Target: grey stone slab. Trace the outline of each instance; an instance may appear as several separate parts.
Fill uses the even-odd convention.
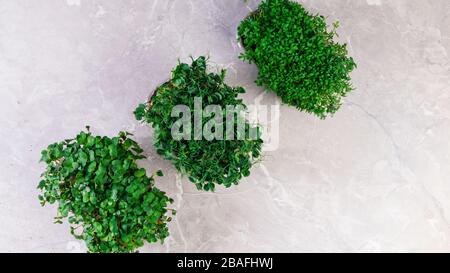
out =
[[[38,163],[40,152],[48,144],[73,136],[89,123],[96,134],[114,135],[121,130],[133,131],[150,160],[141,163],[150,171],[164,169],[166,175],[157,185],[174,197],[179,213],[170,226],[172,237],[163,245],[145,246],[142,252],[309,252],[450,251],[450,62],[450,2],[446,0],[314,0],[302,1],[308,9],[326,15],[329,21],[341,20],[340,41],[346,42],[359,67],[353,74],[356,91],[346,98],[341,110],[333,117],[324,121],[281,105],[279,147],[265,153],[264,159],[238,187],[213,193],[200,193],[186,179],[178,176],[171,164],[158,156],[151,145],[152,131],[135,121],[131,111],[157,86],[169,77],[170,70],[179,60],[188,61],[190,55],[210,54],[213,69],[228,68],[228,84],[245,86],[247,93],[242,97],[250,104],[263,96],[263,103],[270,105],[280,104],[277,97],[254,85],[257,69],[236,58],[242,50],[236,42],[236,26],[259,1],[223,0],[136,0],[130,1],[82,0],[1,1],[0,8],[0,252],[75,252],[84,250],[83,244],[72,239],[67,225],[53,225],[54,207],[39,207],[36,186],[44,166]]]

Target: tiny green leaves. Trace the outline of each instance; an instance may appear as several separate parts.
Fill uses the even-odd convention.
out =
[[[111,138],[107,137],[94,136],[89,132],[81,132],[74,139],[50,145],[41,154],[41,161],[46,163],[47,167],[38,186],[41,191],[39,198],[41,205],[58,203],[58,215],[55,219],[55,223],[62,223],[63,218],[68,218],[71,232],[77,239],[85,240],[89,252],[135,252],[145,241],[152,242],[163,241],[169,234],[167,225],[171,218],[166,215],[168,210],[167,206],[174,201],[168,198],[165,193],[155,187],[153,177],[147,177],[145,169],[138,167],[136,161],[143,158],[142,150],[136,142],[129,138],[129,133],[121,132],[118,137]]]
[[[136,171],[135,174],[136,177],[139,178],[145,175],[146,173],[145,169],[140,169]]]
[[[274,91],[287,104],[293,106],[302,111],[314,114],[321,118],[334,114],[340,107],[342,98],[354,89],[351,84],[350,72],[357,67],[352,57],[348,57],[347,47],[333,41],[338,23],[333,24],[334,28],[329,31],[324,17],[319,15],[311,15],[300,4],[290,0],[263,0],[258,9],[250,14],[238,27],[238,36],[246,51],[239,57],[257,65],[259,72],[256,83]]]
[[[217,184],[227,187],[238,184],[241,178],[250,175],[250,169],[261,156],[262,142],[260,128],[249,124],[245,119],[239,116],[248,108],[238,96],[246,91],[241,87],[230,87],[224,83],[225,75],[224,70],[219,73],[207,73],[207,58],[199,57],[190,64],[182,63],[173,69],[171,79],[157,88],[146,104],[140,104],[134,112],[136,119],[150,124],[154,130],[154,143],[157,153],[172,161],[177,170],[186,175],[189,179],[199,190],[214,191]],[[246,136],[251,135],[250,132],[255,132],[254,138],[240,138],[238,133],[233,130],[241,124],[242,134]],[[243,110],[233,113],[228,124],[224,125],[225,118],[230,108]],[[177,139],[173,129],[181,124],[184,131],[181,137]],[[231,128],[230,138],[224,137],[225,133],[224,127]],[[183,109],[188,112],[177,112],[173,110]],[[184,114],[181,120],[179,114]],[[199,114],[200,118],[196,119]]]
[[[146,110],[144,109],[146,109],[146,105],[144,104],[140,104],[136,109],[134,113],[137,120],[142,120],[144,118]]]

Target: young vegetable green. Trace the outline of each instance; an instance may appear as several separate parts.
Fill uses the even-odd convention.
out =
[[[122,131],[118,137],[111,138],[107,137],[94,136],[90,133],[88,127],[88,132],[80,132],[76,138],[53,144],[43,151],[41,161],[45,162],[47,166],[38,187],[42,192],[39,198],[43,206],[47,203],[58,203],[58,214],[55,218],[55,223],[62,223],[63,218],[67,218],[70,224],[71,233],[78,239],[85,240],[89,252],[133,252],[147,241],[153,243],[159,241],[163,242],[169,234],[167,223],[172,219],[166,215],[169,210],[166,206],[173,202],[166,194],[155,187],[153,176],[147,177],[145,169],[138,167],[136,161],[145,158],[142,154],[143,151],[136,142],[129,138],[130,134]],[[155,174],[161,176],[163,172],[159,171]],[[174,216],[175,211],[171,210]]]
[[[191,109],[195,108],[194,98],[199,98],[210,105],[219,105],[224,112],[228,106],[239,106],[246,108],[242,100],[236,97],[241,93],[246,93],[242,87],[230,87],[224,83],[225,69],[219,74],[207,73],[207,61],[205,57],[199,57],[190,64],[180,63],[172,72],[172,77],[169,81],[157,88],[154,94],[146,104],[139,105],[135,112],[136,119],[151,124],[154,129],[154,144],[159,154],[172,161],[177,170],[188,176],[191,182],[195,183],[198,190],[214,191],[217,184],[227,187],[237,184],[242,177],[249,176],[252,165],[257,161],[261,154],[262,143],[261,134],[259,127],[254,127],[245,121],[245,134],[248,135],[250,130],[257,130],[257,138],[239,140],[219,139],[208,140],[204,138],[195,141],[193,129],[190,133],[190,140],[183,139],[179,140],[174,139],[171,134],[171,129],[180,117],[171,117],[172,110],[175,106],[184,105]],[[201,121],[202,127],[212,119],[212,117],[203,117]],[[233,121],[233,125],[236,126],[239,115]],[[191,113],[191,118],[194,119],[194,113]]]
[[[246,51],[239,57],[257,65],[259,73],[256,83],[273,91],[280,96],[283,102],[300,110],[315,114],[322,119],[334,113],[340,108],[342,98],[353,90],[349,73],[357,66],[352,58],[347,56],[348,52],[345,44],[341,45],[333,41],[339,23],[334,23],[332,31],[328,31],[325,18],[320,15],[313,15],[307,12],[303,6],[298,3],[288,0],[263,0],[258,9],[250,14],[238,27],[238,36]]]

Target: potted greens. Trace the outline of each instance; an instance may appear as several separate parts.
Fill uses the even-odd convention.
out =
[[[241,87],[231,87],[224,83],[225,71],[223,70],[219,74],[207,72],[207,61],[205,57],[199,57],[190,64],[181,63],[173,69],[171,79],[157,88],[153,94],[147,102],[138,106],[135,112],[136,119],[152,125],[154,132],[154,145],[158,153],[168,160],[172,161],[177,170],[188,176],[189,180],[194,183],[199,190],[214,191],[216,185],[223,185],[227,188],[238,183],[242,177],[249,176],[251,167],[261,156],[262,142],[260,128],[252,125],[240,115],[246,110],[246,104],[237,96],[246,91]],[[175,134],[182,129],[182,136]],[[231,117],[229,109],[234,109],[235,113],[231,112]],[[184,128],[179,128],[182,122]]]
[[[238,36],[245,50],[240,57],[244,60],[255,63],[259,70],[259,74],[256,83],[273,91],[280,97],[283,102],[305,112],[311,113],[323,118],[335,113],[340,107],[342,98],[353,90],[349,73],[357,66],[352,58],[348,56],[346,45],[337,43],[334,40],[338,23],[336,22],[331,30],[327,30],[327,24],[324,17],[320,15],[312,15],[300,4],[290,0],[263,0],[259,7],[240,23],[238,30]]]
[[[42,205],[58,203],[58,214],[55,218],[55,223],[61,223],[66,217],[71,226],[71,233],[78,239],[85,240],[89,252],[133,252],[143,245],[145,241],[153,243],[159,241],[163,242],[169,234],[167,225],[171,218],[166,214],[170,210],[166,207],[174,201],[154,186],[154,176],[147,176],[145,169],[139,167],[136,161],[144,158],[143,151],[136,142],[129,138],[130,134],[122,132],[116,137],[111,138],[91,135],[88,128],[88,132],[81,132],[74,138],[50,145],[47,149],[43,150],[41,160],[48,165],[38,186],[42,193],[39,197]],[[161,176],[163,172],[159,171],[155,174]]]

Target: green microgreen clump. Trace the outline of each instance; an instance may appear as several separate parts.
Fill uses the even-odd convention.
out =
[[[172,161],[177,170],[187,175],[199,190],[214,191],[217,184],[227,187],[238,184],[239,180],[243,177],[249,176],[252,165],[257,161],[261,154],[262,142],[260,128],[251,125],[239,115],[233,115],[231,128],[236,129],[238,121],[244,123],[244,130],[241,134],[249,135],[251,131],[256,131],[255,138],[239,138],[238,134],[239,130],[232,130],[233,139],[224,137],[220,138],[209,139],[205,136],[197,138],[197,131],[191,127],[186,130],[183,139],[175,139],[172,134],[172,129],[180,119],[172,114],[174,107],[182,105],[193,111],[189,113],[188,120],[195,120],[195,100],[201,99],[203,106],[210,105],[220,106],[223,116],[227,115],[226,106],[247,108],[241,99],[237,98],[240,93],[246,93],[242,87],[230,87],[224,83],[225,75],[225,69],[219,74],[207,73],[207,61],[205,57],[199,57],[190,64],[180,63],[172,72],[172,77],[169,81],[158,87],[147,103],[139,105],[135,112],[136,119],[151,124],[154,129],[154,144],[159,154]],[[216,115],[208,116],[203,115],[200,122],[200,132]],[[224,132],[217,129],[216,133],[220,134]],[[193,122],[188,125],[195,126]]]
[[[322,118],[334,113],[340,108],[342,98],[353,90],[349,73],[357,66],[352,58],[348,56],[346,44],[339,44],[333,41],[336,35],[337,22],[333,25],[333,29],[329,31],[324,17],[320,15],[311,15],[301,4],[288,0],[263,0],[258,9],[250,14],[238,27],[238,36],[246,51],[239,57],[257,65],[259,73],[256,83],[273,91],[280,96],[283,102],[300,110],[312,113]]]
[[[53,144],[43,151],[41,160],[48,165],[38,186],[42,193],[39,197],[42,205],[58,203],[58,214],[55,218],[55,223],[62,223],[63,218],[67,218],[70,224],[71,233],[78,239],[85,240],[89,252],[133,252],[143,245],[145,241],[153,243],[159,241],[163,242],[169,234],[167,225],[171,218],[166,215],[168,205],[174,201],[167,197],[165,193],[154,187],[154,176],[147,176],[145,169],[139,167],[135,161],[145,158],[142,154],[143,151],[137,143],[129,138],[130,134],[122,131],[118,137],[109,138],[91,135],[88,128],[88,132],[80,132],[76,138]],[[157,171],[155,175],[162,176],[162,171]]]

